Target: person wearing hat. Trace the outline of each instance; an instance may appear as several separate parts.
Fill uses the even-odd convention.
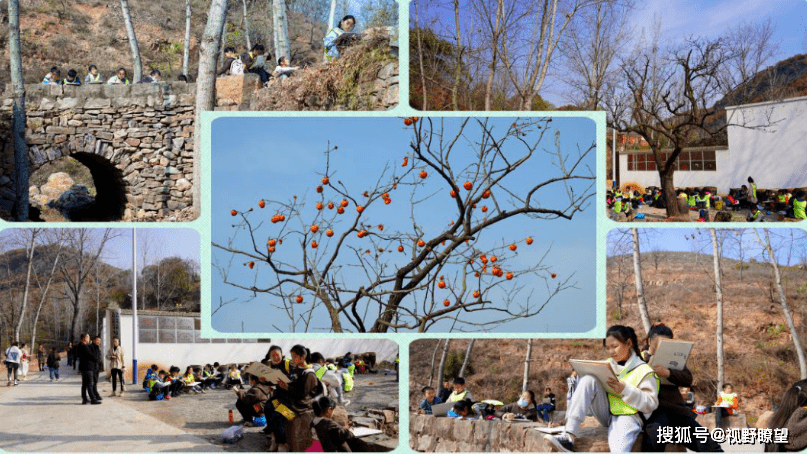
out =
[[[465,388],[465,381],[463,377],[458,377],[453,380],[453,391],[448,398],[447,402],[457,402],[463,400],[468,400],[473,402],[473,397],[472,393]]]

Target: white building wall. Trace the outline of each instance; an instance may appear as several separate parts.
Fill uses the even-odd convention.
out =
[[[748,176],[752,176],[760,189],[807,187],[807,96],[782,101],[762,103],[727,108],[730,123],[738,125],[771,125],[760,129],[735,126],[728,127],[728,150],[717,150],[716,155],[717,171],[675,171],[674,178],[676,187],[692,187],[717,186],[719,194],[727,194],[729,189],[746,184]],[[620,160],[620,183],[634,182],[647,186],[661,186],[657,171],[627,171],[627,156],[621,155]]]
[[[394,341],[382,339],[309,339],[302,338],[298,339],[273,339],[271,344],[254,342],[226,343],[138,343],[138,360],[139,380],[143,379],[145,370],[153,363],[166,368],[174,364],[182,369],[189,365],[201,365],[217,362],[224,364],[229,363],[245,363],[263,359],[271,345],[280,345],[286,355],[293,345],[302,344],[313,352],[320,352],[326,357],[341,356],[348,352],[360,353],[365,352],[376,352],[378,361],[393,361],[398,351],[398,345]],[[121,315],[121,343],[126,356],[127,370],[132,368],[132,331],[132,315]],[[102,347],[105,356],[110,344],[108,322],[111,310],[104,319],[104,337]],[[105,369],[109,377],[109,363],[105,358]],[[131,381],[130,371],[126,371],[127,381]]]

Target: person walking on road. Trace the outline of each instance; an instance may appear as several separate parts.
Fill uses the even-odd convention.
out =
[[[50,377],[50,381],[59,380],[60,358],[59,354],[56,348],[52,348],[51,352],[47,358],[47,365],[49,372]]]
[[[93,385],[94,393],[97,397],[99,401],[103,400],[97,390],[97,386],[99,379],[99,374],[102,367],[102,361],[103,355],[101,347],[101,336],[97,335],[93,339],[93,343],[90,347],[92,353],[95,359],[94,380]]]
[[[119,339],[115,337],[112,341],[112,345],[107,354],[107,358],[110,362],[112,386],[112,391],[111,396],[115,396],[118,378],[120,382],[120,392],[119,396],[123,396],[124,392],[124,385],[123,370],[125,369],[124,354],[123,348],[119,344]]]
[[[40,344],[37,351],[37,359],[38,363],[39,371],[44,371],[45,366],[46,356],[47,356],[45,348],[43,344]]]
[[[20,365],[20,380],[22,381],[26,380],[29,369],[30,352],[26,343],[22,343],[20,349],[22,353]]]
[[[82,386],[81,390],[82,400],[82,404],[100,404],[102,399],[97,393],[97,386],[95,382],[96,372],[100,358],[100,352],[97,357],[92,352],[98,348],[92,349],[91,347],[89,334],[82,334],[81,341],[75,348],[76,352],[76,357],[79,362],[79,370],[82,376]]]
[[[10,347],[7,348],[5,352],[5,362],[8,372],[8,382],[7,386],[12,386],[12,374],[13,376],[13,384],[14,386],[18,385],[18,371],[22,353],[18,346],[18,342],[13,342]]]

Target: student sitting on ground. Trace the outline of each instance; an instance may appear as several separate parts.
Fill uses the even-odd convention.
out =
[[[225,47],[224,52],[225,58],[223,64],[217,69],[216,76],[231,75],[240,75],[244,74],[244,64],[241,59],[237,55],[235,49],[232,47]]]
[[[161,72],[157,69],[153,69],[150,73],[150,75],[142,78],[140,82],[141,83],[157,83],[161,81]]]
[[[796,219],[803,220],[807,219],[807,199],[805,196],[805,191],[801,190],[797,190],[792,200],[793,216]]]
[[[264,407],[269,398],[271,391],[270,385],[260,382],[256,376],[250,374],[249,381],[251,387],[247,391],[234,388],[237,399],[235,406],[241,415],[245,426],[253,426],[253,420],[255,416],[264,416]]]
[[[208,389],[215,389],[217,380],[216,375],[213,370],[212,365],[206,364],[202,372],[201,376],[203,385],[203,389],[207,388]]]
[[[169,383],[170,387],[170,393],[172,397],[178,397],[185,388],[185,384],[181,378],[180,373],[179,367],[175,366],[171,366],[169,369],[169,373],[166,378],[166,383]]]
[[[784,393],[780,404],[771,417],[768,422],[767,428],[775,431],[780,430],[786,430],[788,435],[786,443],[769,443],[765,445],[765,452],[798,452],[807,449],[807,380],[798,381]]]
[[[495,416],[505,420],[511,421],[517,419],[524,419],[533,421],[537,421],[538,417],[537,405],[534,392],[530,390],[525,390],[517,401],[501,407],[495,411]]]
[[[261,44],[255,44],[250,51],[246,52],[241,55],[241,59],[247,72],[259,75],[262,83],[269,82],[270,76],[264,68],[265,59],[264,55],[265,47]]]
[[[117,70],[116,74],[108,79],[107,85],[115,85],[119,84],[128,85],[132,82],[128,79],[126,69],[121,67]]]
[[[641,360],[637,337],[633,328],[616,324],[608,329],[603,344],[609,354],[610,367],[617,378],[610,378],[608,384],[615,394],[608,393],[598,379],[590,375],[582,376],[571,401],[567,406],[565,432],[558,435],[546,435],[545,439],[563,452],[572,452],[583,420],[591,413],[601,425],[608,428],[608,439],[610,452],[629,452],[643,429],[643,421],[647,419],[658,406],[659,380],[651,367]]]
[[[691,407],[685,402],[679,387],[688,390],[693,380],[692,373],[685,365],[683,370],[668,369],[660,364],[652,368],[657,376],[667,380],[666,384],[661,384],[659,390],[659,406],[646,421],[642,447],[642,452],[663,452],[666,448],[662,435],[666,430],[680,430],[671,428],[684,428],[692,434],[697,433],[702,430],[700,425],[695,419],[695,414],[691,411],[694,406],[694,395]],[[648,332],[646,351],[641,352],[643,360],[650,363],[662,339],[673,339],[673,333],[671,329],[662,323],[655,323]],[[721,447],[710,437],[701,438],[692,436],[688,441],[682,440],[681,444],[690,450],[697,452],[722,452]]]
[[[538,413],[541,415],[543,420],[548,423],[550,420],[550,413],[556,410],[556,397],[549,387],[546,387],[541,404],[537,406]]]
[[[152,375],[146,382],[147,389],[149,393],[148,396],[149,400],[161,400],[160,395],[162,399],[171,400],[170,377],[165,370],[159,370],[156,376]]]
[[[422,394],[424,398],[419,405],[418,414],[432,415],[433,413],[432,406],[437,405],[443,403],[439,397],[435,395],[435,389],[429,386],[422,387]]]
[[[777,194],[774,208],[776,211],[783,212],[780,214],[787,214],[787,211],[790,207],[790,203],[792,196],[786,189],[780,189]]]
[[[752,203],[750,211],[746,218],[746,222],[764,222],[764,217],[758,206]]]
[[[272,74],[275,77],[280,79],[281,78],[290,76],[300,68],[297,66],[290,66],[288,57],[282,56],[278,60],[278,64],[275,68]]]
[[[726,383],[722,385],[722,392],[719,393],[714,409],[715,419],[715,428],[722,428],[723,417],[736,414],[738,411],[739,398],[736,393],[733,392],[733,385]]]
[[[472,393],[465,388],[465,381],[463,377],[458,377],[453,380],[453,391],[448,398],[446,402],[456,402],[460,401],[465,400],[473,401],[473,397]]]
[[[360,439],[355,437],[350,430],[339,425],[332,418],[337,403],[333,400],[323,396],[315,400],[312,404],[315,416],[311,424],[315,431],[320,442],[324,452],[366,452],[370,450],[366,443]]]
[[[102,76],[99,73],[96,65],[92,64],[88,66],[88,73],[85,77],[84,82],[86,84],[102,84],[103,82]],[[155,373],[156,375],[156,370]]]
[[[61,73],[59,67],[53,66],[50,70],[44,77],[42,81],[42,85],[47,85],[51,84],[60,85],[62,84]]]
[[[67,74],[67,76],[63,81],[63,85],[74,85],[78,86],[82,85],[80,78],[77,73],[75,69],[70,69]]]
[[[150,368],[146,370],[146,374],[144,380],[142,384],[144,390],[148,390],[151,388],[148,384],[149,380],[158,378],[158,370],[159,370],[158,366],[153,364]]]
[[[239,370],[235,364],[233,364],[229,367],[227,380],[225,386],[237,388],[240,388],[240,385],[242,385],[242,378]]]
[[[192,366],[188,366],[184,374],[181,379],[187,388],[188,392],[192,392],[195,394],[203,393],[205,391],[197,384],[193,384],[197,382]]]

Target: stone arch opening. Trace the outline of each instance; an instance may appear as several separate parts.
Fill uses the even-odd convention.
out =
[[[62,219],[75,222],[94,222],[117,221],[123,219],[126,208],[127,198],[127,183],[123,177],[123,173],[118,167],[103,156],[91,153],[81,152],[75,152],[59,159],[73,159],[87,170],[91,178],[92,184],[88,185],[86,179],[67,183],[73,186],[58,188],[60,194],[42,194],[42,199],[51,198],[40,207],[31,206],[31,211],[37,215],[35,219],[41,221],[57,221]]]

